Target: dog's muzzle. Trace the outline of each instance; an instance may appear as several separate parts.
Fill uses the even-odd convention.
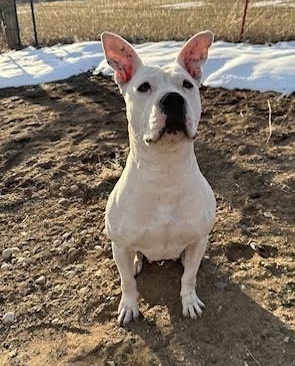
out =
[[[175,92],[171,92],[166,94],[160,99],[159,104],[159,108],[161,112],[166,115],[166,120],[164,128],[161,132],[161,136],[166,132],[169,134],[177,134],[178,132],[182,132],[187,136],[186,123],[186,110],[185,101],[183,97],[179,94]]]

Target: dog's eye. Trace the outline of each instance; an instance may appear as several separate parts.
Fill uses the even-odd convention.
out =
[[[193,88],[193,84],[189,81],[188,80],[184,80],[183,83],[183,87],[189,89]]]
[[[143,92],[144,93],[150,90],[151,88],[150,84],[147,82],[142,83],[140,86],[139,86],[137,90],[140,92]]]

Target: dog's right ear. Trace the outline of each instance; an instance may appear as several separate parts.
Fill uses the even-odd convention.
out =
[[[212,43],[214,38],[213,33],[209,31],[205,31],[197,34],[191,38],[185,43],[180,52],[177,58],[177,61],[192,77],[200,82],[202,74],[201,66],[206,62],[208,55],[208,50]]]
[[[115,80],[117,84],[122,85],[130,81],[140,65],[143,65],[138,55],[132,46],[125,40],[119,36],[108,32],[104,32],[101,36],[102,43],[105,56],[109,65],[114,69],[115,73]]]

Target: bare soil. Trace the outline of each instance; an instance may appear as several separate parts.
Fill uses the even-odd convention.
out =
[[[137,279],[140,297],[141,318],[124,329],[116,325],[116,312],[120,296],[119,276],[111,254],[110,243],[104,233],[104,209],[109,194],[122,171],[128,151],[128,139],[124,103],[112,80],[86,74],[60,82],[33,87],[0,90],[0,255],[5,248],[12,248],[12,258],[0,261],[0,365],[65,365],[78,366],[99,365],[120,366],[124,365],[251,366],[295,366],[294,327],[295,284],[294,271],[294,144],[295,96],[284,97],[277,94],[202,88],[203,114],[195,147],[200,167],[214,189],[218,203],[217,221],[211,236],[209,247],[198,274],[198,295],[207,304],[202,318],[194,321],[182,317],[179,297],[182,268],[180,262],[144,263],[143,273]],[[16,322],[6,326],[1,317],[8,312],[15,312]],[[271,117],[267,100],[271,107]]]

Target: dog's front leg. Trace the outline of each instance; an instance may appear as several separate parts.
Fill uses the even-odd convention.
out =
[[[124,248],[122,249],[114,243],[112,243],[113,256],[119,271],[121,279],[121,283],[122,295],[118,310],[118,322],[124,326],[139,316],[137,300],[138,294],[137,295],[136,282],[134,276],[134,257],[135,253],[128,248]]]
[[[182,311],[184,316],[190,316],[191,318],[195,318],[202,315],[202,308],[206,306],[203,303],[198,297],[196,293],[195,287],[196,283],[196,277],[200,264],[202,258],[205,252],[207,246],[207,242],[208,238],[207,237],[202,240],[195,242],[191,244],[185,249],[183,263],[184,268],[184,272],[181,281],[181,289],[182,307],[183,307]]]

